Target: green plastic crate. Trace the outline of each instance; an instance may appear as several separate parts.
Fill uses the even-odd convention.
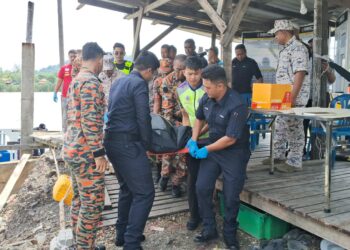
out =
[[[243,203],[241,203],[239,212],[238,216],[239,228],[245,232],[258,239],[263,239],[268,240],[273,239],[280,238],[288,232],[290,228],[290,224],[280,219],[262,211]],[[224,215],[224,198],[222,193],[220,191],[219,195],[220,205],[220,212],[223,217]]]

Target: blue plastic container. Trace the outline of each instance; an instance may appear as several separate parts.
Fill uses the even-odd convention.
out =
[[[11,154],[10,152],[6,150],[2,150],[1,152],[0,150],[0,162],[6,162],[11,160]]]

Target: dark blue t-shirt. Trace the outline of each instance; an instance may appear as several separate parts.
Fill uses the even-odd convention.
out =
[[[241,94],[246,93],[252,93],[252,80],[254,75],[256,79],[262,78],[262,75],[260,70],[256,61],[248,57],[247,57],[242,61],[240,61],[236,58],[233,59],[232,64],[232,88]]]
[[[248,112],[248,108],[239,94],[235,91],[228,88],[226,93],[220,101],[216,102],[216,100],[209,98],[206,93],[201,99],[196,114],[196,118],[200,120],[204,120],[208,123],[209,129],[209,138],[211,143],[212,143],[225,136],[237,139],[237,141],[229,148],[249,148],[249,128],[247,124]]]

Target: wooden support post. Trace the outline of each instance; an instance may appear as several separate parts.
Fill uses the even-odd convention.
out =
[[[27,30],[26,37],[27,43],[22,43],[22,68],[21,91],[21,154],[27,153],[31,154],[32,150],[24,148],[28,145],[33,143],[30,135],[32,133],[33,125],[34,103],[34,75],[35,55],[35,51],[34,44],[31,43],[32,39],[33,18],[34,8],[34,3],[28,2]]]
[[[211,36],[211,47],[215,47],[216,45],[216,31],[214,26],[213,29]]]
[[[34,3],[29,1],[28,3],[28,7],[27,24],[27,30],[26,39],[26,43],[32,43],[32,33],[33,23],[34,7]]]
[[[228,44],[224,46],[224,45],[221,46],[223,65],[224,63],[224,68],[225,70],[228,83],[229,86],[232,87],[232,43],[228,43]],[[225,0],[224,6],[223,9],[222,17],[225,22],[228,23],[232,14],[232,0]],[[228,32],[227,28],[225,32]]]
[[[217,6],[217,10],[216,10],[219,16],[223,15],[222,14],[224,4],[225,0],[218,0]]]
[[[62,67],[64,64],[64,42],[63,25],[62,8],[62,0],[57,0],[58,19],[58,23],[59,41],[59,48],[60,66]]]
[[[313,50],[314,54],[323,55],[328,55],[328,39],[329,35],[328,24],[328,7],[327,0],[314,0],[314,27]],[[326,107],[327,89],[327,81],[325,76],[322,77],[321,60],[322,59],[314,57],[313,60],[313,78],[311,84],[313,96],[312,97],[313,103],[311,104],[315,107],[318,106],[322,107]],[[317,136],[312,136],[311,139],[312,146],[311,159],[318,159],[320,154],[320,150],[316,145]],[[314,121],[312,126],[317,126]]]
[[[20,161],[14,170],[5,186],[0,195],[0,212],[6,204],[9,197],[18,180],[21,175],[22,172],[25,167],[26,164],[30,157],[30,154],[23,154]]]
[[[134,23],[134,42],[132,54],[133,60],[135,60],[138,55],[140,51],[140,34],[142,21],[143,15],[143,8],[141,8],[141,13],[138,17],[136,21],[136,19],[133,19]]]
[[[207,0],[197,0],[197,1],[201,6],[207,14],[217,28],[220,32],[220,33],[224,33],[227,27],[225,21],[223,20],[222,19],[216,11],[210,4]]]
[[[219,16],[220,16],[222,15],[223,7],[223,6],[225,2],[225,0],[218,0],[217,6],[217,10],[216,11]],[[217,32],[214,26],[213,26],[212,30],[211,39],[211,47],[215,47],[216,45],[216,32]]]
[[[85,5],[86,4],[79,4],[76,8],[76,10],[78,10],[82,9]]]
[[[27,146],[33,144],[33,139],[29,136],[32,134],[33,128],[34,101],[34,76],[35,54],[35,49],[34,44],[30,43],[22,43],[22,68],[21,91],[21,142],[20,140],[21,148],[21,154],[27,153],[30,154],[33,152]]]
[[[168,28],[155,38],[149,43],[144,47],[143,46],[142,50],[149,50],[151,48],[167,35],[179,26],[176,24],[174,24],[168,27]]]
[[[329,35],[328,22],[328,7],[327,0],[315,0],[314,5],[314,27],[313,50],[314,54],[323,55],[328,55],[328,39]],[[321,60],[322,59],[313,57],[313,77],[314,77],[312,85],[313,89],[312,94],[313,92],[313,106],[326,107],[327,85],[326,76],[322,77]]]
[[[238,29],[241,22],[248,8],[249,4],[251,0],[240,0],[238,4],[236,6],[230,19],[228,23],[226,32],[225,33],[221,42],[222,42],[223,46],[227,46],[230,43],[232,43],[233,38]]]
[[[157,0],[153,2],[152,3],[147,5],[148,6],[144,6],[144,8],[143,12],[140,11],[142,10],[141,9],[131,14],[125,16],[124,18],[127,19],[132,19],[140,16],[141,13],[143,14],[141,15],[148,13],[148,12],[157,8],[171,1],[169,0]]]

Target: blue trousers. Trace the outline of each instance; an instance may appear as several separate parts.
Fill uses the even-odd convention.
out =
[[[209,153],[208,158],[201,160],[196,187],[197,194],[200,213],[202,217],[204,230],[211,232],[216,229],[215,214],[213,210],[212,196],[215,186],[216,180],[222,172],[223,175],[223,191],[225,207],[224,228],[224,237],[231,237],[235,235],[238,225],[236,221],[239,209],[240,201],[239,195],[243,188],[246,176],[246,168],[250,155],[250,149],[225,149],[223,150]]]
[[[118,206],[118,219],[116,224],[116,228],[118,237],[124,237],[125,242],[124,249],[138,249],[140,246],[140,239],[143,233],[145,226],[147,220],[152,207],[155,195],[154,186],[152,177],[151,166],[147,157],[146,151],[140,142],[114,141],[105,140],[105,147],[107,155],[115,170],[120,187]]]

